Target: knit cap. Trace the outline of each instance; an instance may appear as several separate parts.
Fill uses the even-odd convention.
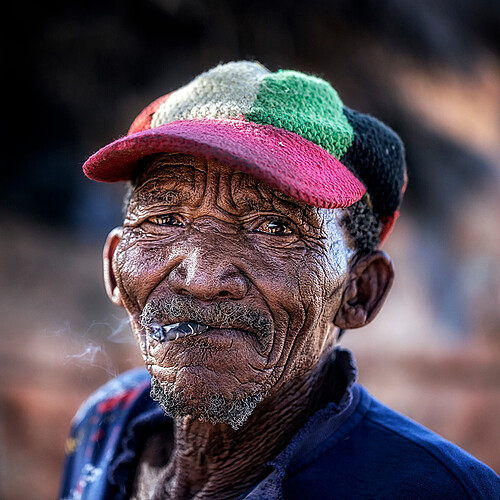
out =
[[[220,65],[200,75],[183,87],[159,98],[144,109],[133,122],[127,135],[102,148],[88,159],[83,168],[86,175],[93,180],[111,182],[134,179],[141,159],[152,154],[164,152],[177,152],[219,161],[254,176],[293,198],[314,206],[326,208],[344,208],[358,202],[367,192],[375,214],[382,221],[381,243],[385,240],[397,218],[406,178],[403,144],[396,133],[376,119],[347,108],[331,85],[323,79],[292,70],[281,70],[273,73],[257,62],[239,61]]]

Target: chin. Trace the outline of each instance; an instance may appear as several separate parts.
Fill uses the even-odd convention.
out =
[[[226,424],[236,430],[240,428],[249,418],[258,404],[265,398],[261,390],[243,391],[241,386],[233,391],[224,390],[224,383],[212,384],[201,381],[189,383],[189,377],[182,377],[174,383],[161,381],[153,375],[151,385],[151,396],[159,405],[167,415],[173,418],[189,417],[212,424]]]

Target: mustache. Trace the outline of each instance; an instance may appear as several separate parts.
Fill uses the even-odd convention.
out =
[[[250,332],[263,339],[273,335],[273,322],[269,316],[254,308],[227,300],[222,300],[202,306],[195,298],[188,296],[175,296],[167,298],[155,297],[148,301],[140,314],[140,322],[143,327],[147,328],[155,324],[161,323],[165,325],[183,322],[197,322],[215,328],[232,328]]]

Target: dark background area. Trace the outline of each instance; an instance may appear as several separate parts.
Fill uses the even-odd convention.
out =
[[[82,176],[81,165],[93,151],[123,134],[139,111],[153,99],[191,80],[195,75],[221,62],[238,59],[257,59],[272,70],[285,67],[313,73],[330,80],[348,106],[376,115],[400,133],[407,148],[409,183],[400,221],[386,246],[396,264],[397,282],[382,316],[364,331],[347,333],[346,342],[358,355],[362,382],[378,397],[466,448],[498,471],[500,467],[500,372],[498,365],[500,350],[500,3],[495,0],[311,0],[307,2],[276,0],[245,2],[186,0],[75,1],[69,2],[16,2],[4,7],[1,59],[3,165],[1,169],[0,220],[0,372],[3,382],[0,392],[0,496],[7,499],[54,498],[66,435],[73,412],[88,394],[111,376],[140,363],[122,312],[109,305],[102,287],[100,253],[106,233],[120,222],[122,186],[93,183]]]

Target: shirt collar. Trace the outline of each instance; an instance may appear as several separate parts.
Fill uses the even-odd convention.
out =
[[[345,377],[346,389],[339,403],[330,402],[323,408],[314,413],[302,428],[297,432],[283,451],[273,460],[266,465],[273,468],[268,476],[240,498],[247,500],[261,498],[282,499],[282,482],[286,474],[291,474],[304,467],[318,457],[328,445],[328,441],[344,422],[352,415],[359,403],[360,393],[356,385],[357,371],[352,353],[347,349],[336,347],[331,363]]]

